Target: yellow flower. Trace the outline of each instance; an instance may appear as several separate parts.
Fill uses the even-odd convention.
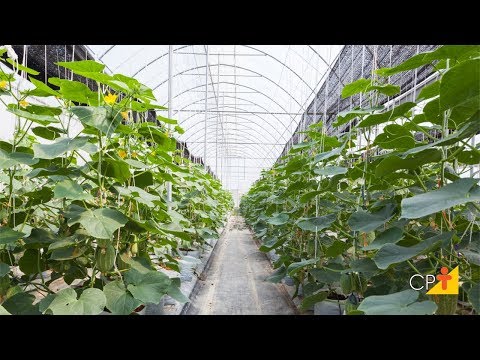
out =
[[[2,89],[6,89],[8,85],[7,81],[0,81],[0,88]]]
[[[108,95],[104,96],[104,99],[107,104],[112,105],[115,103],[118,96],[118,95],[113,94],[109,93]]]
[[[122,112],[120,113],[122,117],[124,120],[128,120],[128,114],[129,112],[127,111]]]
[[[137,158],[138,156],[139,155],[135,152],[132,152],[131,157],[133,158]]]
[[[122,150],[118,150],[118,154],[123,160],[127,155],[127,154],[124,150],[120,149]]]
[[[22,99],[19,103],[20,106],[24,108],[26,108],[29,104],[27,101],[23,100]]]

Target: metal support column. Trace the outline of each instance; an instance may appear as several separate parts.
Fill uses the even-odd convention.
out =
[[[208,115],[207,111],[208,105],[207,103],[208,99],[208,75],[209,65],[208,67],[209,61],[209,53],[208,46],[207,44],[205,48],[206,50],[206,57],[205,78],[205,113],[204,134],[204,154],[203,159],[204,165],[204,169],[207,170],[207,162],[206,164],[207,156],[207,123]]]
[[[172,83],[173,61],[173,46],[169,44],[168,57],[168,117],[171,118],[172,116],[172,111],[173,107],[172,100]],[[168,212],[171,208],[172,196],[172,184],[169,180],[166,184],[167,190],[167,206]],[[170,129],[171,126],[168,123],[167,126]]]

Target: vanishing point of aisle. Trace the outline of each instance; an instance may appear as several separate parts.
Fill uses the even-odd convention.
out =
[[[218,242],[212,256],[210,265],[203,280],[199,279],[193,294],[192,301],[185,314],[205,315],[209,314],[218,315],[244,314],[289,315],[295,313],[285,291],[279,285],[267,282],[265,278],[273,272],[266,255],[260,252],[244,222],[243,218],[239,216],[232,216],[229,221],[225,232]]]

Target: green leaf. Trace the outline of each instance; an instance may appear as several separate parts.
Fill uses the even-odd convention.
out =
[[[68,247],[63,247],[56,249],[54,249],[51,253],[50,259],[52,260],[63,261],[70,260],[74,259],[83,255],[87,249],[84,247],[78,247],[74,246]]]
[[[314,191],[303,194],[300,198],[300,203],[307,203],[316,196],[322,193],[324,191],[319,190],[318,191]]]
[[[314,173],[318,175],[331,176],[340,174],[344,174],[346,173],[348,169],[343,167],[333,166],[326,166],[326,167],[314,169]]]
[[[178,124],[178,121],[173,119],[167,118],[160,115],[157,115],[156,119],[167,124]]]
[[[473,285],[468,292],[468,296],[469,302],[470,302],[477,313],[478,315],[480,312],[480,283],[476,283],[478,284]]]
[[[80,82],[56,78],[48,78],[48,82],[52,84],[60,87],[59,91],[65,99],[80,103],[88,104],[94,106],[98,105],[98,92],[90,90],[88,86]]]
[[[47,269],[45,261],[41,256],[39,250],[35,249],[27,249],[22,256],[18,262],[20,270],[24,273],[28,275],[35,274],[45,271]]]
[[[29,236],[24,239],[25,248],[30,249],[39,249],[48,247],[49,245],[58,240],[57,236],[51,232],[40,228],[33,228]]]
[[[0,227],[0,245],[8,244],[12,244],[14,243],[21,238],[25,236],[25,234],[20,232],[15,231],[7,227]]]
[[[332,125],[335,127],[342,125],[359,116],[370,114],[374,111],[379,109],[375,108],[365,109],[356,108],[352,110],[348,110],[340,112],[337,116],[337,121]],[[383,110],[383,107],[379,108]]]
[[[390,243],[386,244],[380,248],[373,259],[378,267],[381,269],[387,269],[390,265],[402,262],[410,259],[423,253],[427,253],[449,242],[453,236],[453,232],[445,232],[445,233],[428,238],[413,246],[407,247],[398,246],[398,245]]]
[[[131,176],[130,169],[129,165],[123,160],[118,160],[107,158],[102,161],[102,166],[101,171],[103,176],[114,178],[123,183],[128,180]],[[96,168],[98,164],[97,162],[92,165]]]
[[[397,227],[393,227],[388,229],[377,235],[375,239],[372,243],[365,247],[363,247],[363,251],[379,249],[384,245],[388,243],[396,243],[403,238],[403,230]]]
[[[351,215],[348,221],[348,224],[353,231],[370,232],[385,224],[392,216],[394,211],[394,207],[389,204],[380,210],[374,213],[370,213],[366,211],[361,209]]]
[[[19,152],[8,153],[0,149],[0,169],[7,169],[14,166],[21,164],[29,165],[30,166],[38,163],[38,159],[34,159],[33,155],[27,153]]]
[[[269,224],[279,226],[283,225],[287,223],[289,219],[289,215],[285,213],[280,213],[268,219],[265,221]]]
[[[263,252],[267,252],[279,247],[284,244],[287,239],[286,237],[283,237],[279,239],[276,237],[266,237],[263,241],[261,246],[260,246],[259,250]]]
[[[32,132],[39,137],[50,140],[54,140],[59,137],[63,135],[60,135],[66,133],[62,130],[54,127],[49,126],[47,127],[36,127],[32,129]]]
[[[327,160],[340,155],[344,148],[346,144],[345,142],[342,146],[335,148],[332,150],[316,155],[314,159],[314,163],[318,163],[316,162]]]
[[[371,84],[372,80],[370,79],[369,79],[362,78],[355,81],[344,86],[341,93],[343,99],[353,95],[363,92],[365,92]]]
[[[409,289],[403,291],[391,294],[370,296],[364,299],[357,309],[368,315],[431,315],[436,311],[437,307],[434,302],[430,301],[417,302],[419,292]]]
[[[413,170],[419,167],[428,163],[437,162],[441,160],[442,154],[440,150],[434,149],[426,149],[417,154],[412,154],[406,158],[403,159],[396,155],[391,155],[382,160],[375,168],[375,176],[381,178],[398,170],[402,169]],[[407,155],[407,152],[403,153]]]
[[[1,278],[10,272],[10,267],[9,265],[2,262],[0,262],[0,278]]]
[[[333,258],[341,254],[347,249],[352,246],[351,245],[343,241],[337,240],[335,240],[332,245],[329,246],[325,252],[325,256],[327,257],[331,257]]]
[[[305,260],[298,262],[293,263],[288,266],[287,271],[288,275],[291,276],[292,276],[300,270],[305,267],[315,264],[318,260],[316,259],[307,259],[309,260]]]
[[[13,66],[19,70],[32,75],[38,75],[41,74],[37,71],[28,67],[24,66],[20,64],[16,61],[10,58],[7,58],[6,61]]]
[[[440,91],[440,81],[436,81],[422,88],[422,89],[418,95],[416,100],[417,102],[425,99],[429,99],[439,95]]]
[[[30,76],[29,75],[29,79],[32,84],[36,86],[36,89],[33,90],[29,92],[30,95],[35,96],[60,96],[60,93],[52,89],[47,85],[41,81],[38,80]]]
[[[95,72],[99,73],[103,71],[105,67],[105,65],[92,60],[82,60],[80,61],[58,62],[55,63],[55,64],[71,70],[75,73],[80,72]]]
[[[64,198],[72,200],[90,200],[94,198],[91,194],[84,192],[82,186],[71,180],[67,179],[57,183],[54,189],[54,198]]]
[[[403,126],[396,124],[390,124],[384,128],[382,133],[377,136],[374,141],[374,145],[378,145],[384,149],[407,149],[411,148],[415,146],[415,140],[412,134]]]
[[[13,315],[39,315],[40,313],[38,309],[39,308],[38,304],[32,305],[35,300],[35,296],[24,292],[20,292],[6,299],[2,305],[6,311]]]
[[[54,294],[49,294],[43,298],[39,303],[39,310],[43,315],[48,308],[51,303],[54,299],[56,295]]]
[[[79,222],[91,236],[102,239],[110,239],[114,232],[126,224],[128,220],[126,216],[117,210],[108,208],[102,208],[94,210],[89,209],[85,209],[76,205],[70,205],[65,215],[68,219],[68,225],[71,226]]]
[[[402,200],[401,205],[402,212],[400,217],[410,219],[414,219],[429,215],[448,208],[474,201],[480,201],[480,188],[474,184],[478,183],[478,179],[470,178],[462,178],[437,190],[431,191]]]
[[[180,289],[180,278],[174,278],[171,283],[169,287],[167,288],[166,293],[171,297],[177,301],[181,303],[186,303],[190,301],[190,299],[183,294]]]
[[[333,214],[324,215],[324,216],[308,218],[303,220],[300,220],[297,224],[298,227],[305,231],[320,231],[326,228],[327,228],[336,220],[337,216],[335,213],[331,213]]]
[[[480,253],[475,252],[468,250],[462,250],[462,253],[469,263],[472,264],[479,266],[480,266]]]
[[[392,121],[398,118],[402,117],[412,108],[417,104],[410,102],[406,102],[399,105],[393,109],[382,113],[369,115],[362,121],[356,126],[360,128],[367,127],[380,124],[388,121]]]
[[[442,77],[440,88],[440,109],[441,111],[452,108],[457,106],[461,106],[473,99],[476,100],[469,106],[472,106],[471,114],[480,108],[480,59],[473,59],[462,63],[449,69]]]
[[[106,304],[106,298],[103,292],[96,288],[89,288],[83,291],[79,298],[77,300],[77,293],[71,288],[67,288],[58,292],[48,308],[52,311],[54,315],[98,315],[103,311]]]
[[[121,280],[117,280],[111,282],[104,286],[103,291],[105,295],[106,299],[106,306],[113,314],[118,315],[128,315],[132,313],[136,308],[142,304],[142,302],[134,298],[126,289],[124,284]]]
[[[449,59],[465,59],[465,58],[478,56],[480,47],[477,45],[465,45],[461,46],[457,45],[445,45],[435,50],[415,55],[404,62],[392,68],[383,68],[376,70],[377,74],[384,76],[390,76],[400,72],[414,69],[423,65],[428,64],[436,60]]]
[[[144,303],[149,303],[158,304],[162,298],[167,292],[171,283],[171,280],[168,276],[161,272],[155,271],[150,271],[143,274],[134,269],[130,269],[125,273],[124,278],[125,282],[128,284],[127,288],[134,297]]]
[[[302,310],[306,310],[310,308],[316,304],[317,303],[323,301],[327,298],[328,294],[328,292],[324,291],[326,292],[319,292],[313,295],[305,297],[302,301],[300,307]]]
[[[337,264],[329,264],[329,268],[324,267],[322,268],[318,268],[310,269],[309,272],[318,282],[329,284],[332,284],[339,281],[340,279],[342,267]]]
[[[50,115],[42,115],[30,113],[30,112],[18,109],[6,109],[10,112],[20,117],[27,119],[31,121],[45,126],[52,123],[59,123],[59,120],[54,117]]]
[[[84,124],[91,126],[103,132],[106,136],[110,136],[116,129],[121,122],[122,118],[121,114],[117,111],[110,107],[75,106],[70,109],[73,114],[77,116],[80,121]]]
[[[383,85],[373,85],[369,87],[368,87],[366,91],[370,91],[377,90],[378,92],[383,94],[387,96],[392,96],[398,94],[400,91],[400,86],[389,84],[385,84]]]
[[[287,269],[283,264],[282,266],[275,270],[275,272],[274,272],[265,279],[265,281],[273,283],[279,283],[287,274]]]
[[[41,159],[53,159],[63,154],[68,151],[71,151],[79,149],[86,145],[89,139],[88,137],[78,137],[74,139],[63,137],[56,139],[52,144],[33,144],[34,156]]]

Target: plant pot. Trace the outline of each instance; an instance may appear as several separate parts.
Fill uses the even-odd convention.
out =
[[[314,315],[343,315],[344,311],[344,305],[342,301],[332,300],[326,300],[315,304],[314,309]]]

